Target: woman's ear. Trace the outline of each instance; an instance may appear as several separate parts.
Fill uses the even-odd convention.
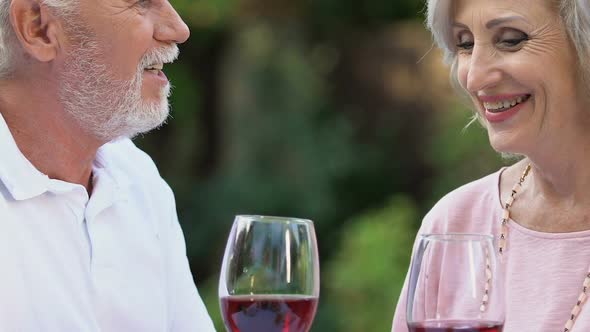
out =
[[[10,7],[10,20],[16,36],[25,52],[31,57],[41,62],[48,62],[54,60],[60,47],[59,38],[62,30],[58,20],[49,9],[48,7],[40,3],[40,0],[13,0]]]

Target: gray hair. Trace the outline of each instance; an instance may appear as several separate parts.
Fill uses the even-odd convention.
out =
[[[590,1],[586,0],[544,0],[551,1],[556,7],[570,39],[576,49],[578,62],[581,70],[581,78],[588,87],[590,87]],[[459,91],[463,91],[458,82],[456,48],[452,31],[452,19],[454,8],[454,0],[428,0],[427,5],[426,25],[432,33],[434,41],[438,47],[442,49],[444,56],[444,62],[451,66],[451,82],[454,88]],[[474,117],[468,125],[478,120],[485,128],[485,123],[480,117],[478,113],[474,111]]]
[[[12,0],[0,0],[0,80],[10,75],[14,70],[15,63],[18,58],[20,47],[18,44],[16,36],[10,22],[10,5]],[[56,14],[63,17],[73,14],[75,9],[75,5],[78,0],[41,0],[42,3],[53,9]]]
[[[587,0],[550,0],[557,4],[561,18],[566,28],[567,32],[578,52],[578,58],[581,63],[587,62],[590,55],[590,2]],[[427,7],[427,17],[426,22],[427,26],[432,33],[436,44],[444,51],[444,59],[447,64],[451,64],[455,59],[456,54],[451,25],[453,6],[453,0],[428,0]],[[584,67],[584,69],[590,70],[590,68]]]

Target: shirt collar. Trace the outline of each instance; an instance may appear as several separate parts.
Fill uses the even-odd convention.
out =
[[[116,166],[116,152],[114,146],[116,142],[104,144],[97,152],[93,165],[93,176],[94,186],[92,196],[87,206],[85,214],[86,220],[94,220],[97,215],[102,211],[108,208],[117,202],[127,200],[130,194],[131,182],[128,175],[126,174]]]
[[[0,114],[0,180],[15,200],[27,200],[41,195],[48,191],[53,191],[52,181],[49,177],[38,170],[22,153],[18,147],[1,113]],[[130,185],[129,179],[112,165],[110,165],[109,157],[111,146],[117,142],[108,143],[99,148],[94,163],[94,168],[104,169],[111,179],[114,186],[113,194],[117,193],[113,200],[126,199]]]
[[[112,182],[113,189],[117,194],[119,199],[126,199],[131,186],[131,182],[128,175],[123,172],[120,168],[116,166],[113,162],[115,151],[115,147],[117,144],[117,140],[107,143],[100,147],[97,152],[94,162],[93,168],[95,173],[100,170],[104,171],[109,177]],[[97,174],[94,174],[94,180],[97,180]]]
[[[48,176],[40,172],[22,153],[18,147],[1,113],[0,114],[0,180],[15,200],[24,200],[38,196],[42,194],[48,190],[49,179]]]

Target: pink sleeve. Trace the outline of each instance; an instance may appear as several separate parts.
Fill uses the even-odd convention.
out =
[[[392,332],[408,332],[406,316],[406,310],[408,286],[410,274],[410,268],[411,264],[410,262],[403,287],[400,293],[396,309],[394,315],[392,327]],[[429,233],[433,231],[434,216],[438,214],[437,206],[441,207],[439,202],[424,218],[421,226],[418,231],[412,247],[412,253],[411,262],[415,258],[413,257],[418,243],[419,234]]]
[[[406,313],[407,291],[409,273],[408,273],[405,280],[404,285],[400,294],[394,316],[392,328],[392,332],[408,332],[406,321]]]
[[[486,177],[463,186],[446,195],[437,202],[424,218],[421,226],[417,234],[458,232],[459,233],[494,233],[492,228],[494,224],[489,222],[490,211],[496,211],[498,202],[499,171]],[[392,332],[408,332],[406,317],[406,309],[409,275],[409,270],[399,297],[392,324]],[[412,261],[415,252],[419,236],[417,236],[412,249]]]

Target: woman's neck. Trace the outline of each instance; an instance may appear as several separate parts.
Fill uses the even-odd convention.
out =
[[[590,161],[581,160],[586,154],[579,154],[580,158],[573,162],[574,158],[570,159],[550,158],[541,162],[526,158],[508,169],[501,184],[502,202],[506,201],[513,186],[518,180],[527,164],[531,164],[531,171],[525,180],[521,189],[511,210],[512,219],[526,227],[534,230],[548,232],[572,232],[590,229],[590,168],[583,165],[589,165]]]

